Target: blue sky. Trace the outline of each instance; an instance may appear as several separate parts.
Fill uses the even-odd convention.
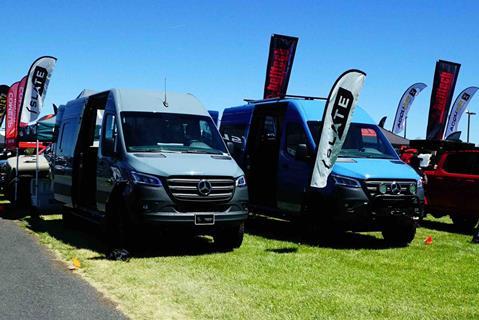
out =
[[[391,127],[398,101],[406,87],[415,82],[425,82],[429,86],[416,98],[408,119],[408,138],[424,137],[435,63],[438,58],[462,63],[455,94],[468,86],[479,85],[479,25],[477,19],[479,3],[475,1],[211,1],[75,1],[34,1],[18,0],[2,3],[0,23],[4,48],[0,53],[0,83],[10,84],[20,79],[27,71],[32,61],[40,55],[55,55],[58,61],[46,99],[46,112],[51,110],[51,103],[61,104],[73,98],[84,88],[100,90],[116,87],[163,89],[163,79],[167,77],[169,90],[194,93],[208,108],[215,109],[241,104],[244,98],[262,98],[270,35],[276,33],[300,37],[288,93],[305,95],[326,96],[338,75],[350,68],[360,68],[368,74],[359,102],[377,121],[384,115],[388,116],[387,127]],[[479,144],[479,115],[472,119],[472,140]],[[479,95],[471,100],[470,109],[479,113]],[[465,138],[466,116],[459,124]]]

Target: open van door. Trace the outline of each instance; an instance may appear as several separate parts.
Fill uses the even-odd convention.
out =
[[[302,213],[305,191],[309,186],[314,160],[314,151],[313,143],[308,138],[308,131],[307,124],[300,116],[296,108],[288,108],[283,126],[284,130],[278,162],[277,201],[278,209],[295,214]]]
[[[274,103],[276,104],[258,105],[254,109],[251,121],[250,131],[249,131],[245,156],[246,166],[245,170],[248,183],[249,195],[250,202],[254,205],[265,206],[269,208],[276,208],[277,181],[278,173],[278,161],[280,148],[282,127],[285,112],[287,107],[287,103]]]

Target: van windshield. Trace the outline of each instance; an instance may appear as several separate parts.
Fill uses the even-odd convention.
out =
[[[224,143],[210,117],[206,116],[166,113],[140,112],[121,112],[121,118],[126,147],[128,152],[174,152],[195,153],[218,154],[227,153]]]
[[[348,158],[372,158],[393,159],[397,159],[398,157],[391,145],[377,126],[368,124],[352,123],[350,127],[341,151],[340,150],[339,157]],[[319,121],[308,121],[308,126],[315,141],[317,146],[322,127],[322,123]]]

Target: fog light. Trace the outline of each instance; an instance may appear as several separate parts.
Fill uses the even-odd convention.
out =
[[[416,194],[417,188],[415,184],[411,184],[409,187],[409,192],[412,194]]]
[[[381,183],[378,188],[378,190],[381,194],[385,194],[387,191],[387,185],[383,183]]]

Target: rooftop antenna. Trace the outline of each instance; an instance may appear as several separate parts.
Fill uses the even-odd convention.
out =
[[[166,82],[167,80],[165,76],[164,83],[164,99],[163,104],[166,109],[168,106],[167,98],[166,87]]]

